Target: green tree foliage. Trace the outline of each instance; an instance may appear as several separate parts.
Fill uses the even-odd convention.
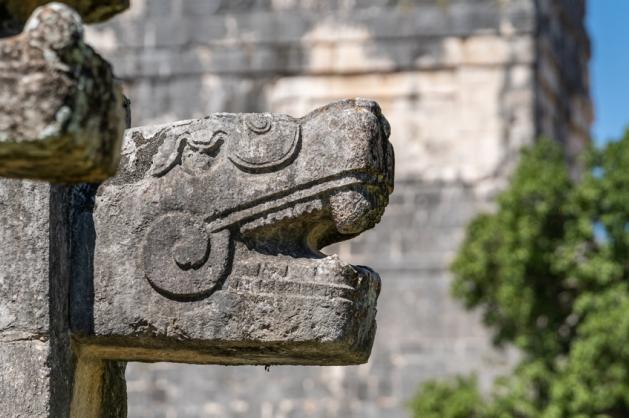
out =
[[[429,418],[472,418],[482,416],[483,400],[477,389],[475,380],[472,378],[463,378],[459,377],[453,382],[428,382],[423,386],[424,390],[422,395],[411,401],[410,407],[415,413],[416,417]]]
[[[416,418],[565,418],[610,418],[629,417],[629,130],[622,140],[588,153],[585,174],[577,181],[572,181],[563,154],[555,143],[543,140],[524,152],[508,189],[499,196],[497,213],[480,215],[468,226],[465,239],[452,266],[454,277],[452,292],[470,309],[480,309],[484,321],[493,331],[496,345],[513,345],[520,349],[523,358],[512,374],[497,381],[491,395],[481,397],[473,379],[459,379],[453,382],[429,382],[423,385],[410,406]]]

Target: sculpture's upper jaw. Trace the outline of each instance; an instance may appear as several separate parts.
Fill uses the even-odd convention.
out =
[[[304,140],[311,149],[305,157],[315,157],[308,161],[323,173],[328,174],[356,173],[371,177],[373,181],[386,187],[388,195],[393,191],[394,167],[394,155],[392,146],[388,140],[390,133],[390,126],[377,103],[366,99],[349,99],[335,102],[315,110],[299,120],[302,127]]]
[[[326,245],[350,238],[373,226],[379,221],[393,189],[393,149],[388,140],[390,128],[377,103],[363,99],[338,101],[318,109],[299,119],[277,114],[216,114],[203,119],[179,122],[166,127],[142,128],[127,132],[126,149],[132,148],[133,160],[137,162],[152,160],[151,166],[130,164],[129,159],[123,161],[121,174],[113,182],[120,182],[127,178],[142,178],[146,173],[155,180],[152,193],[158,202],[154,208],[161,212],[185,210],[203,217],[210,233],[228,229],[239,234],[255,248],[276,253],[316,252]],[[175,187],[175,183],[183,183],[186,187]]]
[[[394,163],[393,149],[389,141],[390,127],[376,102],[363,99],[338,101],[315,111],[303,118],[304,139],[312,141],[312,147],[318,147],[320,152],[312,152],[311,155],[320,155],[308,161],[311,166],[316,167],[322,162],[335,171],[329,184],[333,186],[338,180],[353,180],[340,187],[330,187],[324,198],[324,205],[328,216],[321,220],[320,225],[309,237],[310,246],[318,249],[335,242],[350,238],[374,226],[380,219],[388,202],[388,196],[393,191]],[[313,124],[312,135],[308,134]],[[326,172],[322,166],[319,171]]]
[[[263,212],[240,225],[241,235],[251,248],[291,254],[300,253],[317,254],[319,249],[333,243],[351,238],[378,223],[388,202],[388,196],[393,191],[394,160],[393,149],[388,140],[390,128],[377,103],[367,100],[358,99],[339,101],[318,109],[295,121],[301,131],[301,141],[298,145],[291,165],[286,167],[282,175],[294,182],[281,204],[282,209]]]

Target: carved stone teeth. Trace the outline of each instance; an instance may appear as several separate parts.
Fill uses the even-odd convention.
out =
[[[293,206],[275,211],[253,220],[243,225],[240,229],[242,233],[250,232],[261,227],[274,224],[280,221],[285,220],[293,219],[297,217],[311,213],[322,209],[323,205],[319,198],[305,202],[297,203]]]
[[[311,263],[305,264],[297,263],[289,265],[288,272],[288,277],[296,279],[296,280],[313,281],[315,280],[317,266]]]
[[[257,277],[260,273],[261,263],[257,262],[250,262],[248,263],[239,263],[234,266],[234,270],[231,273],[232,276],[239,277]]]
[[[232,273],[227,285],[228,288],[239,293],[252,293],[259,292],[266,295],[278,295],[323,298],[341,298],[351,300],[358,287],[361,276],[370,277],[372,273],[369,269],[345,264],[340,261],[335,254],[322,259],[299,259],[289,262],[276,262],[248,263],[242,264]]]
[[[238,263],[235,267],[231,274],[230,283],[238,280],[243,277],[254,278],[264,280],[283,279],[323,284],[340,285],[348,286],[354,288],[357,284],[359,275],[364,275],[371,274],[370,270],[363,267],[349,265],[341,262],[335,254],[321,259],[296,259],[290,262],[268,262]]]
[[[337,298],[343,298],[352,301],[356,290],[347,286],[326,284],[309,282],[302,282],[290,280],[269,280],[250,278],[241,278],[232,290],[241,293],[262,294],[278,296],[298,296],[310,298],[320,298],[324,299]]]
[[[262,267],[260,276],[264,279],[272,279],[280,277],[286,277],[288,270],[288,264],[272,263],[264,263],[264,267]]]
[[[275,289],[276,293],[287,294],[303,294],[303,290],[301,284],[297,282],[285,280],[275,282]]]
[[[358,274],[352,266],[341,262],[337,255],[334,254],[318,261],[315,277],[315,281],[336,284],[348,285],[349,286],[354,287],[356,283]]]
[[[258,276],[260,272],[261,264],[262,263],[256,262],[257,263],[252,263],[244,265],[248,267],[248,271],[246,273],[247,275],[254,276]]]
[[[276,293],[275,284],[273,281],[259,280],[255,282],[257,285],[255,289],[261,293],[268,294],[274,294]]]

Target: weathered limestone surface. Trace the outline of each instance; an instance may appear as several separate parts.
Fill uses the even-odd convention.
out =
[[[517,150],[540,134],[559,140],[571,154],[587,141],[591,112],[588,90],[588,40],[583,26],[584,0],[537,1],[531,0],[240,0],[135,0],[127,13],[88,30],[88,40],[115,65],[133,102],[135,124],[146,125],[203,116],[216,111],[242,112],[269,111],[299,115],[338,98],[363,96],[377,100],[394,129],[390,139],[396,150],[396,190],[379,227],[324,253],[338,252],[341,258],[356,264],[366,263],[380,272],[384,284],[378,303],[378,331],[370,361],[366,365],[338,368],[272,367],[269,374],[261,367],[226,367],[130,363],[127,372],[130,417],[310,418],[406,418],[405,404],[423,379],[475,372],[484,387],[509,368],[511,355],[492,350],[489,336],[475,313],[468,313],[450,297],[448,265],[462,237],[465,224],[479,211],[491,209],[494,193],[503,187],[518,156]]]
[[[68,300],[69,284],[69,240],[62,208],[68,194],[64,188],[52,187],[47,184],[15,180],[2,180],[0,184],[0,237],[3,243],[0,247],[0,258],[3,264],[0,274],[0,411],[2,416],[21,418],[68,417],[74,368],[74,358],[70,349]]]
[[[15,37],[0,39],[0,76],[2,80],[0,91],[0,176],[41,179],[57,182],[95,182],[104,180],[115,172],[119,158],[120,146],[127,118],[126,104],[119,83],[115,81],[110,65],[84,43],[80,17],[71,9],[59,3],[52,3],[36,10],[28,21],[23,32]]]
[[[380,277],[368,267],[347,265],[336,256],[325,256],[318,251],[327,245],[352,238],[379,222],[393,187],[393,150],[388,140],[389,126],[375,102],[360,99],[340,101],[316,110],[299,119],[277,114],[215,114],[204,118],[129,130],[126,135],[123,160],[118,174],[98,188],[92,214],[77,214],[75,268],[71,297],[72,329],[81,356],[107,359],[227,364],[306,364],[329,365],[353,364],[367,362],[375,334],[376,299],[380,290]]]

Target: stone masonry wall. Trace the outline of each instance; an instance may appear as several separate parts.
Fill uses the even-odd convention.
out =
[[[573,157],[586,143],[591,114],[588,92],[588,41],[583,26],[584,1],[483,0],[134,0],[130,11],[89,31],[88,40],[110,61],[126,85],[132,104],[132,126],[203,116],[211,112],[274,111],[299,116],[333,99],[359,96],[377,99],[392,126],[392,140],[396,153],[396,189],[381,225],[352,241],[333,248],[344,260],[372,265],[383,276],[376,341],[369,364],[355,367],[273,367],[267,372],[261,367],[192,366],[169,364],[132,364],[128,365],[129,417],[214,417],[281,418],[285,417],[394,418],[407,416],[405,405],[423,379],[475,371],[484,387],[513,363],[516,354],[492,350],[489,335],[476,314],[466,312],[448,294],[450,277],[447,267],[462,237],[466,223],[481,210],[491,210],[493,196],[505,185],[520,148],[541,133],[561,141]]]

